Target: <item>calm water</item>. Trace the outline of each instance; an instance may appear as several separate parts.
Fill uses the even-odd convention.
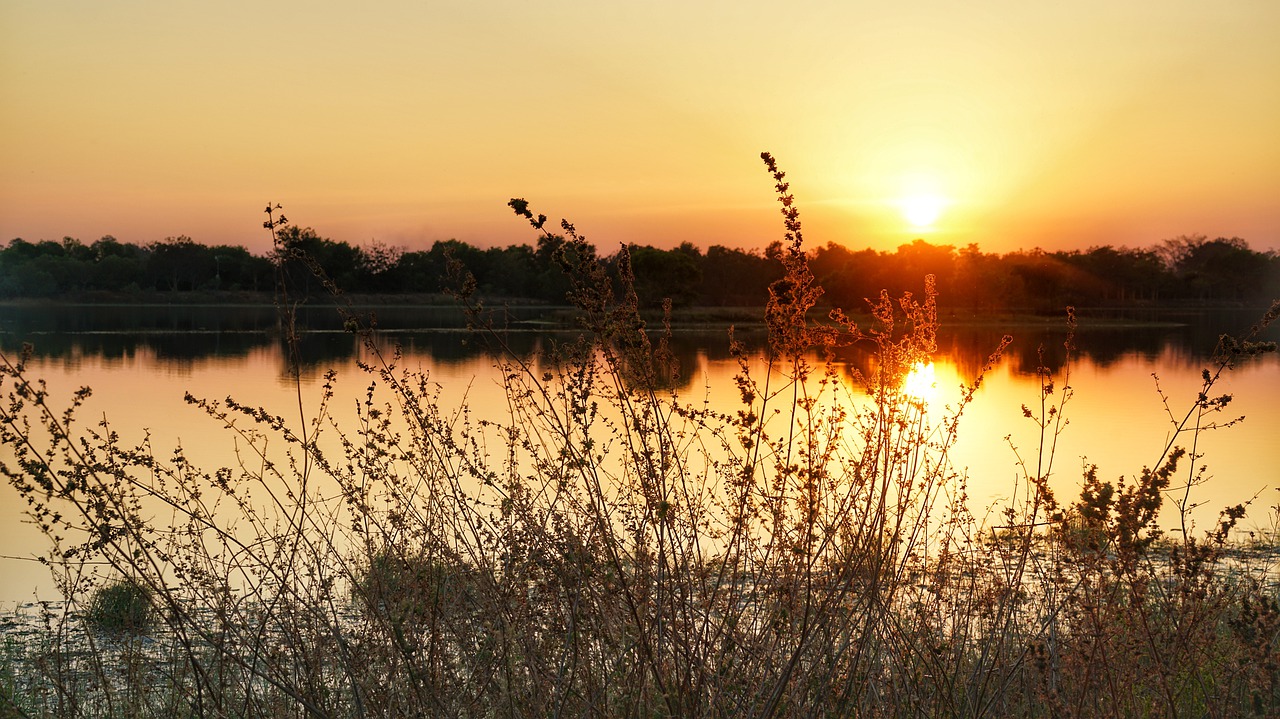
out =
[[[183,402],[184,392],[216,400],[228,396],[296,419],[299,397],[273,308],[193,307],[86,306],[82,307],[0,308],[0,345],[10,354],[24,339],[36,345],[31,374],[46,379],[58,403],[84,384],[95,393],[81,413],[82,422],[107,418],[125,442],[139,442],[147,431],[161,457],[180,444],[190,457],[211,467],[228,464],[223,433],[201,411]],[[1242,332],[1262,311],[1160,314],[1161,325],[1096,326],[1083,316],[1070,381],[1076,392],[1065,410],[1070,423],[1059,440],[1053,476],[1060,499],[1072,498],[1084,464],[1097,464],[1102,480],[1134,475],[1157,460],[1173,427],[1152,376],[1154,372],[1179,418],[1192,405],[1219,332]],[[1063,329],[949,327],[944,323],[935,364],[939,403],[954,401],[957,386],[970,381],[1006,331],[1015,341],[965,413],[954,462],[968,471],[972,510],[981,518],[1017,486],[1018,456],[1034,455],[1038,430],[1022,416],[1021,405],[1038,403],[1037,365],[1039,347],[1061,383]],[[1211,479],[1192,496],[1202,504],[1194,516],[1205,527],[1222,507],[1256,497],[1248,522],[1269,527],[1280,475],[1280,359],[1273,354],[1229,373],[1219,389],[1235,396],[1228,415],[1248,417],[1241,425],[1205,435],[1198,446]],[[479,413],[506,406],[489,354],[456,313],[441,309],[381,308],[376,311],[383,342],[403,345],[407,367],[428,369],[446,404],[466,401]],[[362,349],[354,336],[342,332],[331,310],[317,308],[300,313],[303,411],[318,405],[323,371],[333,367],[340,378],[333,414],[343,420],[369,380],[355,368]],[[0,486],[0,603],[55,596],[45,569],[30,559],[46,549],[45,540],[25,519],[15,490]],[[723,330],[677,331],[673,346],[682,371],[680,393],[685,397],[733,397],[731,377],[737,371]],[[519,352],[530,352],[569,334],[549,332],[537,310],[508,318],[509,342]],[[851,352],[837,358],[848,370],[866,366],[868,357]],[[1166,523],[1172,522],[1172,507],[1166,502]]]

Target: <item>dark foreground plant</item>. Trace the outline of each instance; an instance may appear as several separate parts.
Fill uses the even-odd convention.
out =
[[[148,587],[129,579],[117,579],[93,590],[84,617],[85,622],[93,629],[111,633],[136,633],[146,631],[153,623],[153,605],[152,592]]]
[[[348,312],[346,326],[367,342],[369,384],[351,417],[339,420],[330,409],[338,376],[327,373],[320,403],[290,420],[242,400],[188,398],[226,430],[229,466],[203,470],[175,452],[124,445],[108,423],[78,424],[81,390],[62,411],[20,358],[4,359],[0,438],[12,454],[2,468],[53,542],[49,560],[71,609],[48,617],[46,635],[59,639],[23,660],[40,672],[25,706],[42,716],[594,717],[1023,716],[1226,716],[1277,710],[1275,588],[1250,576],[1227,542],[1235,507],[1208,536],[1159,537],[1156,515],[1187,454],[1172,442],[1150,469],[1114,486],[1088,471],[1079,501],[1060,504],[1048,484],[1069,392],[1069,375],[1042,369],[1042,392],[1024,411],[1041,431],[1017,494],[993,527],[969,515],[964,472],[950,462],[962,415],[983,382],[981,372],[945,407],[931,405],[904,387],[904,377],[936,351],[936,289],[927,277],[921,296],[877,297],[864,324],[837,311],[817,317],[821,289],[810,274],[791,188],[771,156],[764,156],[785,215],[784,277],[770,287],[764,315],[770,339],[758,352],[730,337],[740,369],[729,399],[685,398],[675,391],[666,328],[652,332],[641,315],[625,246],[614,277],[567,221],[556,235],[523,199],[510,203],[556,250],[582,323],[581,337],[530,357],[508,351],[498,362],[506,407],[449,406],[427,371],[405,369],[363,318]],[[105,564],[151,594],[160,624],[142,645],[98,643],[77,619],[92,568]],[[1193,441],[1226,402],[1213,398],[1217,368],[1172,438]],[[480,334],[504,349],[504,334],[472,300],[465,268],[457,267],[458,288]],[[850,344],[874,353],[866,371],[848,370],[831,358]],[[1257,344],[1225,342],[1224,370]],[[285,337],[292,342],[288,277],[281,274]],[[282,245],[279,259],[306,261]],[[268,230],[283,222],[269,206]]]

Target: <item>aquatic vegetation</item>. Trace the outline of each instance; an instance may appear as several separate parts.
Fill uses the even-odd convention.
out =
[[[146,631],[154,621],[152,591],[144,585],[128,579],[117,579],[94,589],[91,593],[89,603],[83,619],[92,628],[109,633],[140,633]]]

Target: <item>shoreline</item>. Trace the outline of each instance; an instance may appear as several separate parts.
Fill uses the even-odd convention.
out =
[[[273,292],[213,292],[125,294],[96,292],[45,298],[15,298],[0,300],[0,310],[50,310],[82,308],[179,309],[274,309],[279,305]],[[1267,307],[1225,303],[1197,303],[1162,306],[1140,305],[1116,305],[1076,308],[1077,330],[1104,329],[1175,328],[1194,323],[1197,315],[1216,312],[1264,312]],[[356,310],[463,312],[462,306],[448,295],[419,293],[411,294],[353,294],[335,298],[326,294],[291,300],[296,307],[318,312],[343,306]],[[993,311],[942,308],[938,316],[939,326],[948,328],[1029,329],[1066,327],[1066,309],[1048,313],[1027,308]],[[711,306],[684,307],[671,310],[671,323],[676,328],[764,327],[763,306]],[[566,305],[554,305],[524,298],[482,298],[487,313],[509,308],[524,314],[543,312],[543,317],[519,319],[518,325],[551,327],[574,324],[572,309]],[[640,316],[656,330],[664,322],[661,310],[642,308]],[[823,324],[830,309],[821,305],[810,312],[810,321]],[[873,320],[868,312],[846,312],[851,319],[864,327]]]

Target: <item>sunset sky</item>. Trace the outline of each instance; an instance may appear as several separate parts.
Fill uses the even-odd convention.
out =
[[[1025,248],[1065,249],[1107,244],[1145,247],[1176,235],[1241,236],[1257,250],[1280,247],[1280,1],[1258,0],[900,2],[583,2],[244,2],[2,0],[0,9],[0,241],[101,237],[144,243],[176,235],[266,249],[261,210],[267,201],[281,202],[288,218],[334,239],[420,248],[449,237],[488,247],[536,239],[504,206],[515,195],[554,218],[566,217],[606,251],[624,242],[762,247],[782,232],[760,150],[771,151],[791,178],[809,242],[889,249],[915,238],[996,252]]]

